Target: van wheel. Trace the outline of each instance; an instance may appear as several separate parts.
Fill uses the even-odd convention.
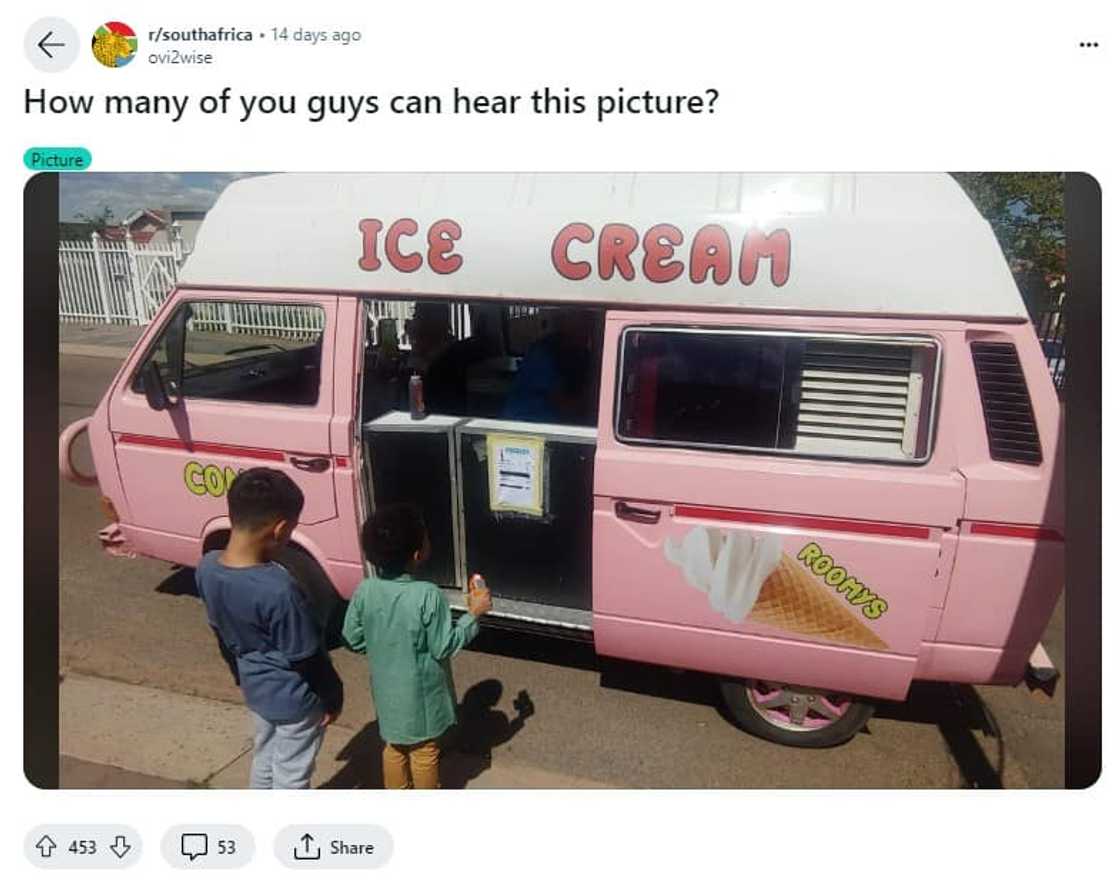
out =
[[[281,549],[274,557],[275,561],[284,566],[294,578],[298,587],[310,605],[324,633],[327,649],[342,647],[342,627],[346,609],[346,601],[339,595],[329,578],[316,560],[308,554],[297,548],[288,546]]]
[[[725,679],[720,682],[721,693],[727,709],[735,724],[753,735],[784,745],[805,748],[821,748],[839,745],[847,741],[865,726],[875,709],[871,703],[844,694],[802,686],[787,685],[759,680],[741,680]]]

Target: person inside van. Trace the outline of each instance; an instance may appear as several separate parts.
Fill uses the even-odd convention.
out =
[[[411,347],[406,366],[409,370],[421,373],[425,372],[436,358],[455,340],[451,330],[450,317],[450,305],[445,302],[416,302],[412,318],[406,322],[405,327]]]
[[[471,334],[466,338],[453,340],[434,357],[423,376],[425,402],[429,411],[433,413],[462,416],[469,415],[477,417],[486,414],[486,405],[470,395],[469,384],[473,372],[488,360],[501,355],[502,347],[500,333],[494,313],[474,307],[471,311]]]
[[[449,604],[436,584],[413,579],[413,573],[428,559],[432,548],[421,513],[413,504],[401,503],[379,507],[362,527],[362,554],[375,566],[377,577],[364,579],[350,600],[342,634],[349,648],[368,657],[370,680],[380,734],[385,743],[382,762],[385,788],[439,788],[439,738],[456,723],[456,704],[449,659],[478,635],[478,618],[491,609],[489,591],[471,592],[466,613],[453,623]]]
[[[561,309],[554,314],[555,330],[533,343],[522,361],[506,400],[502,417],[511,420],[571,424],[594,425],[596,412],[594,360],[597,317],[593,310]]]

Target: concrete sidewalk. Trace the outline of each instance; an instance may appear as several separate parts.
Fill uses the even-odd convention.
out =
[[[136,342],[146,329],[146,326],[66,322],[59,324],[59,352],[66,355],[108,358],[122,360],[130,353]]]
[[[242,705],[69,672],[60,685],[60,786],[64,788],[241,788],[248,785],[251,750],[249,718]],[[380,786],[380,757],[381,743],[372,724],[358,730],[334,724],[327,731],[312,787],[355,788]],[[612,785],[539,769],[503,763],[498,757],[484,758],[451,751],[445,755],[442,774],[445,786],[480,788],[567,788],[608,787]]]

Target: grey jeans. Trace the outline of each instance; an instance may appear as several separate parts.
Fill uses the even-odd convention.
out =
[[[322,743],[325,729],[321,724],[324,713],[316,712],[304,720],[291,723],[276,723],[266,720],[249,710],[254,729],[254,751],[249,786],[254,789],[308,789],[314,769],[317,755]]]

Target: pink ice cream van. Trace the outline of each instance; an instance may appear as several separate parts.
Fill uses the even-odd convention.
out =
[[[1063,587],[1064,507],[1061,413],[1045,359],[993,231],[947,175],[540,174],[300,175],[247,178],[229,186],[208,214],[180,279],[92,415],[66,428],[60,442],[60,469],[69,480],[98,486],[113,520],[100,534],[106,549],[192,565],[228,537],[225,492],[239,471],[263,464],[287,471],[305,492],[306,506],[285,561],[328,618],[365,575],[358,528],[376,506],[411,500],[424,511],[434,552],[423,573],[461,610],[469,575],[482,572],[494,593],[493,626],[581,635],[607,656],[715,674],[735,720],[753,734],[797,746],[824,746],[846,740],[868,720],[874,699],[903,699],[914,680],[1013,684],[1048,661],[1038,642]],[[75,472],[69,450],[80,433],[88,432],[97,477]]]

